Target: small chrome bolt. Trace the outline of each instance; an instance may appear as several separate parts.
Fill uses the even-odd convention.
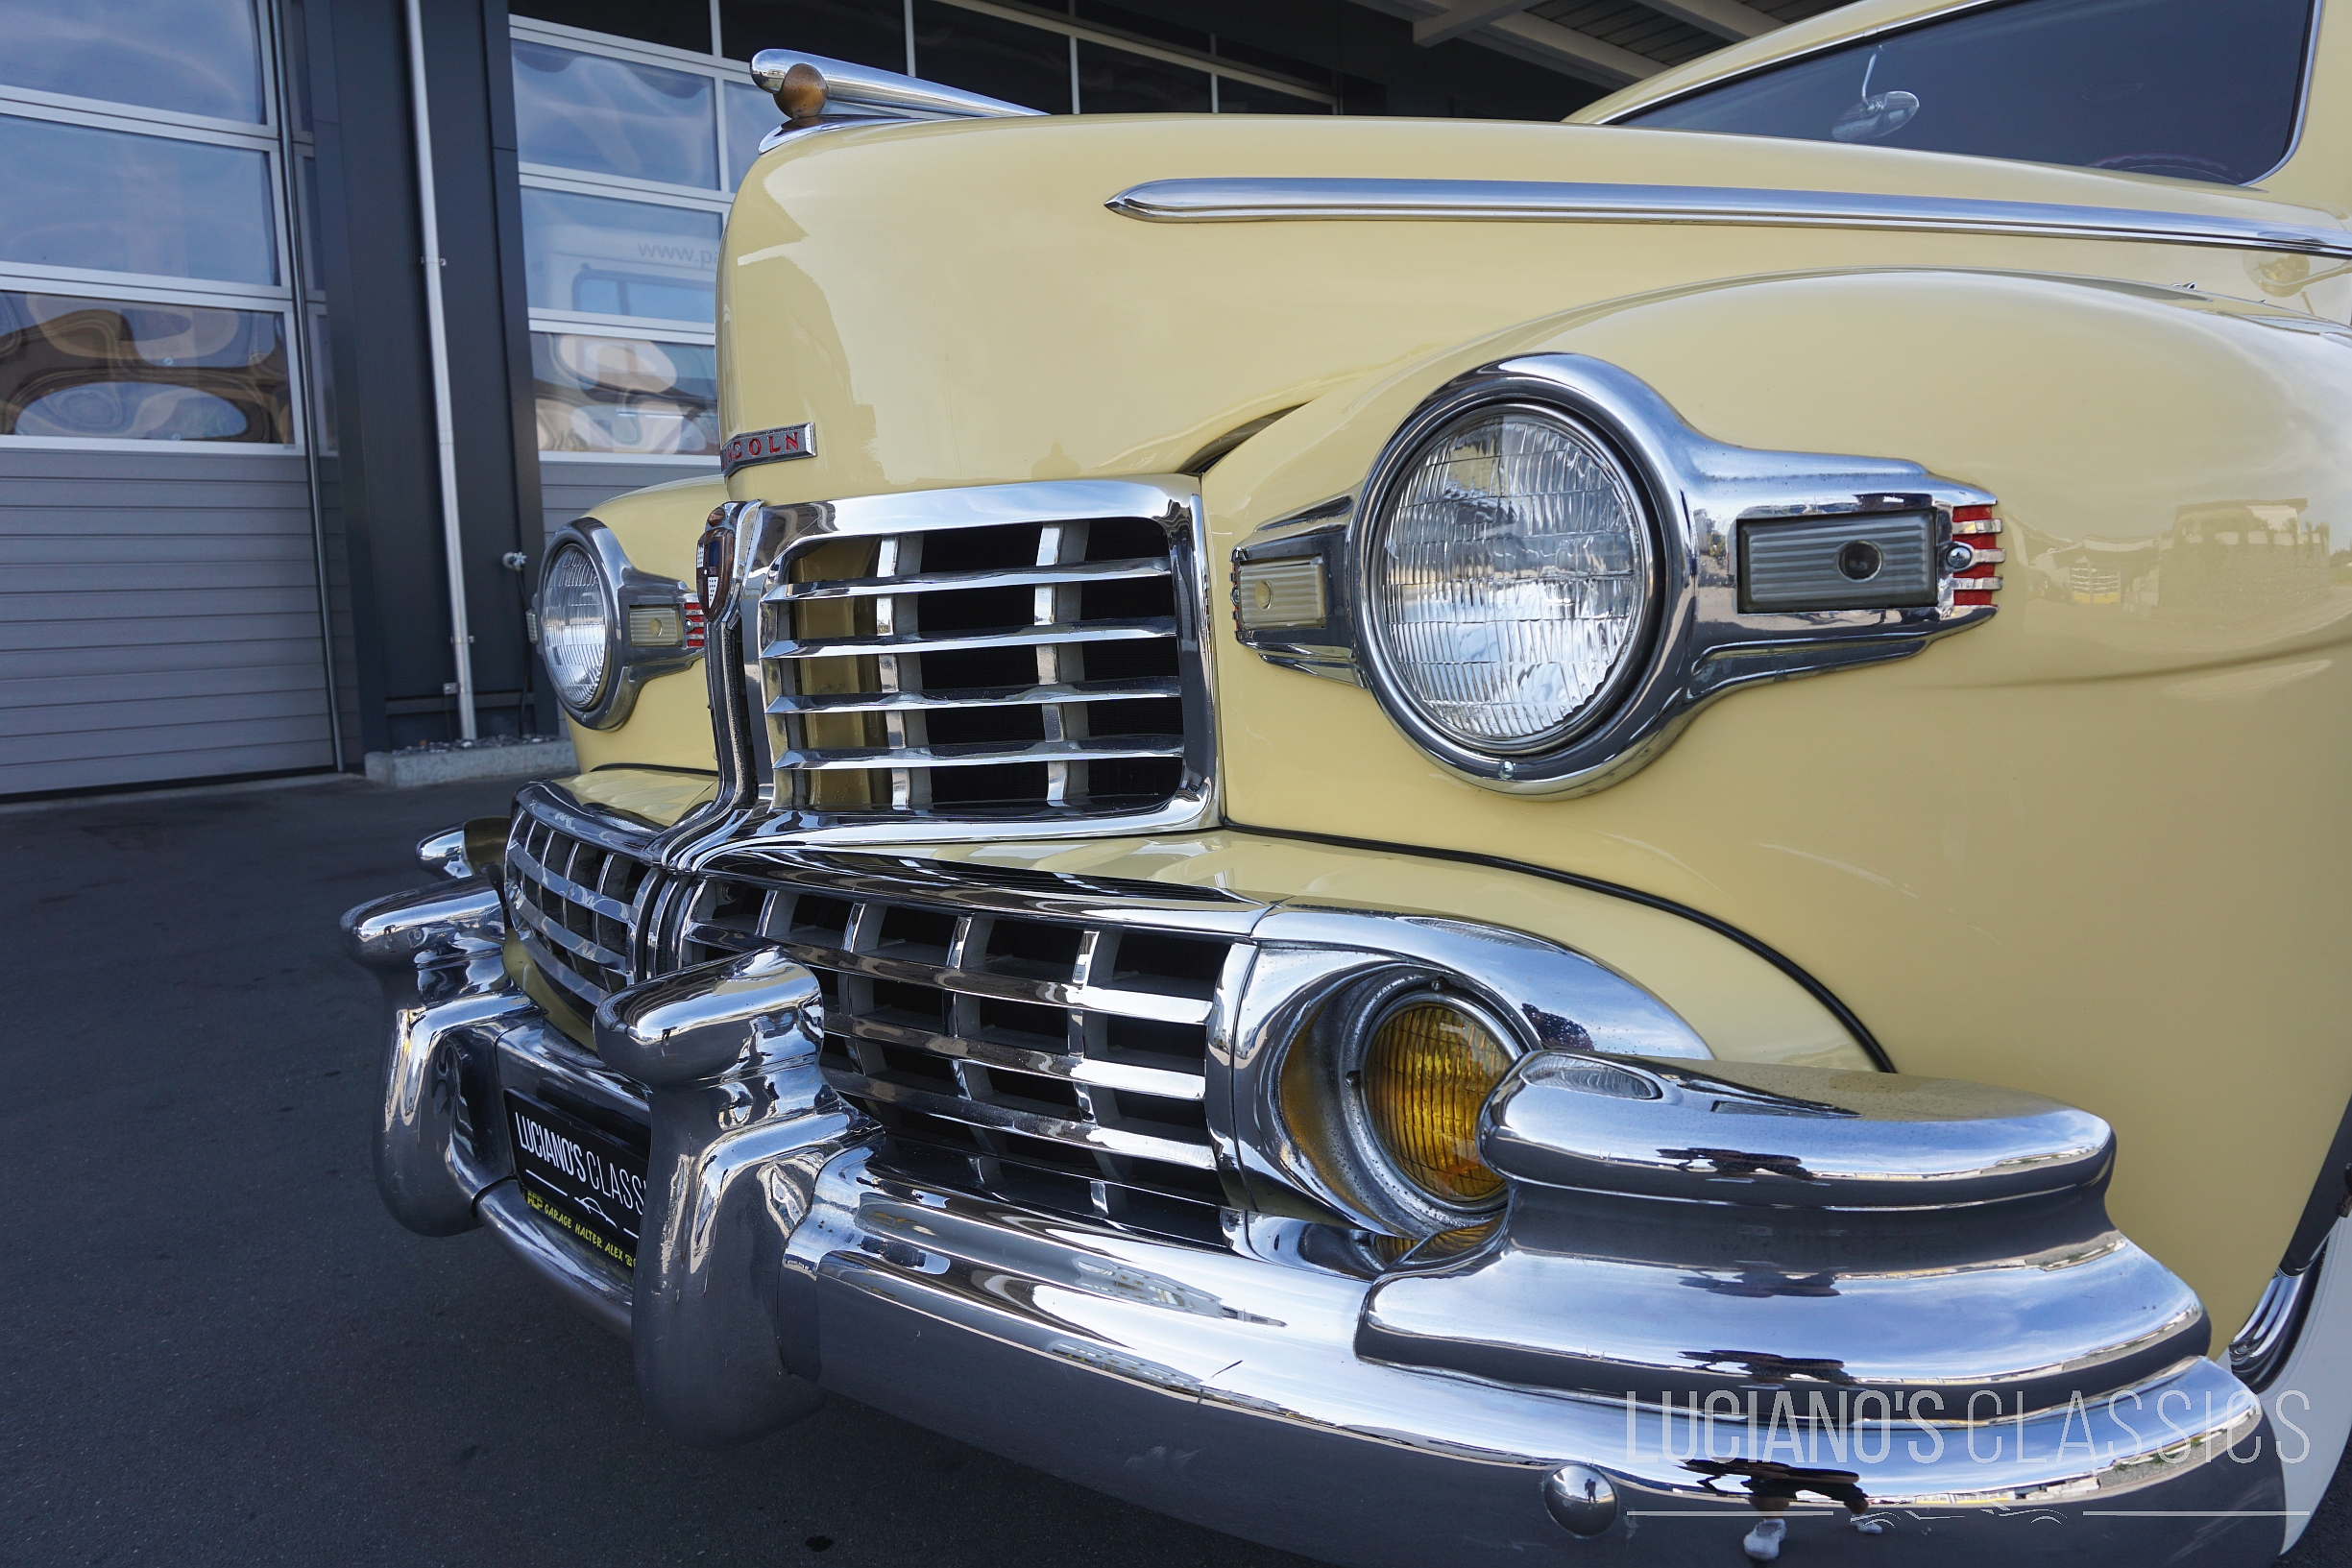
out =
[[[1588,1537],[1600,1534],[1613,1524],[1618,1514],[1618,1500],[1612,1481],[1599,1469],[1581,1463],[1568,1463],[1549,1474],[1542,1486],[1545,1507],[1556,1522],[1574,1535]]]
[[[1966,569],[1975,564],[1975,549],[1968,544],[1955,542],[1948,546],[1945,553],[1944,563],[1948,570],[1956,572]]]

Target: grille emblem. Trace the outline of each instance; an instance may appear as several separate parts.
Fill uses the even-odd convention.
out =
[[[721,621],[732,605],[736,589],[736,526],[733,506],[725,504],[711,511],[695,549],[695,575],[696,592],[706,624]]]
[[[726,442],[721,450],[721,475],[731,475],[740,469],[753,464],[815,456],[812,422],[794,424],[740,433]]]

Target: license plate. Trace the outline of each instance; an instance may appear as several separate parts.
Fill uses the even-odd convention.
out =
[[[647,1168],[647,1157],[576,1117],[509,1091],[506,1095],[518,1176],[531,1211],[624,1269],[634,1269],[641,1230]]]

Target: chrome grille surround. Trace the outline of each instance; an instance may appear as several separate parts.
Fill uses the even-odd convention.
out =
[[[639,939],[660,882],[643,838],[620,832],[594,817],[566,809],[546,785],[529,787],[518,801],[507,843],[503,877],[506,906],[517,937],[542,975],[586,1017],[608,996],[643,977]]]
[[[1229,894],[1176,887],[1112,888],[1059,876],[855,854],[800,851],[788,862],[706,876],[681,887],[663,966],[694,964],[738,952],[775,947],[817,975],[824,996],[825,1039],[820,1063],[832,1085],[887,1130],[886,1163],[957,1188],[1152,1232],[1217,1242],[1226,1209],[1244,1207],[1224,1183],[1212,1123],[1211,1053],[1225,1028],[1224,997],[1237,995],[1253,954],[1246,936],[1266,906]]]
[[[992,836],[1139,831],[1199,825],[1210,816],[1213,724],[1205,661],[1201,523],[1193,481],[1179,477],[996,485],[753,509],[743,559],[743,669],[751,760],[765,816],[755,831],[819,842],[957,837],[984,822]]]

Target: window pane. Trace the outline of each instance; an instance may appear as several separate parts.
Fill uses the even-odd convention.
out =
[[[914,10],[917,74],[926,79],[1050,112],[1066,113],[1072,111],[1069,39],[1064,36],[923,0],[917,0]]]
[[[1079,108],[1087,113],[1208,112],[1210,106],[1208,74],[1082,40],[1079,42]]]
[[[258,36],[252,0],[0,0],[0,82],[29,88],[255,123],[263,119]]]
[[[272,313],[157,304],[132,304],[50,295],[0,291],[0,435],[286,444],[292,427],[286,357],[279,317]]]
[[[1218,88],[1218,109],[1222,114],[1330,114],[1333,110],[1329,105],[1221,76]]]
[[[704,77],[517,39],[513,51],[518,143],[521,160],[679,184],[714,187],[717,174],[712,80]]]
[[[1077,19],[1139,36],[1176,45],[1199,53],[1210,53],[1214,44],[1213,35],[1203,30],[1173,23],[1101,0],[1075,0],[1070,10]],[[1059,5],[1049,5],[1049,9],[1058,11],[1064,9]]]
[[[1654,127],[1855,142],[2242,183],[2258,179],[2282,160],[2291,141],[2310,20],[2310,0],[2033,0],[1976,12],[1783,67],[1630,117],[1626,123]]]
[[[726,83],[723,97],[728,143],[729,168],[726,188],[731,191],[739,187],[746,171],[759,155],[759,143],[781,124],[783,116],[772,96],[743,84]]]
[[[507,8],[512,14],[698,53],[710,51],[708,6],[699,0],[672,0],[660,4],[648,4],[643,0],[517,0]]]
[[[715,275],[723,220],[717,213],[525,187],[521,193],[529,303],[534,307],[707,324],[715,319]]]
[[[258,283],[278,281],[267,161],[261,152],[9,116],[0,120],[0,261]]]
[[[539,439],[541,450],[655,454],[715,455],[718,448],[715,362],[714,348],[582,334],[539,332],[532,335]]]
[[[762,48],[786,48],[894,71],[905,71],[905,38],[902,0],[720,0],[720,23],[726,56],[746,61]]]

